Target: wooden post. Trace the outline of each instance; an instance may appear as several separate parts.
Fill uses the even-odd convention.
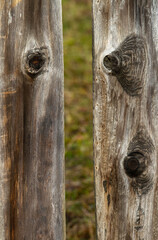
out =
[[[61,1],[57,0],[52,1],[38,0],[1,0],[0,3],[0,240],[35,240],[40,239],[61,240],[65,239],[64,208],[64,144],[63,137],[64,133],[63,116],[63,63],[62,30]]]
[[[96,202],[97,240],[158,240],[158,181],[157,176],[158,170],[157,166],[158,142],[158,50],[157,38],[158,40],[158,30],[157,26],[158,18],[158,5],[157,0],[136,1],[118,0],[93,0],[93,24],[94,34],[93,38],[94,80],[94,159]]]

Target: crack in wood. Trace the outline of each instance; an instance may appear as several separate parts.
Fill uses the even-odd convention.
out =
[[[105,179],[103,182],[103,185],[105,193],[107,193],[107,181]]]
[[[136,212],[136,215],[135,228],[137,232],[142,230],[144,226],[145,218],[145,213],[142,207],[141,206],[141,197],[139,197],[139,204],[138,208]]]
[[[108,208],[110,205],[110,194],[108,194],[107,196]]]

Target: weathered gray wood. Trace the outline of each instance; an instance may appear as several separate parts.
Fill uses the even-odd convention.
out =
[[[52,1],[38,0],[1,0],[0,3],[0,105],[0,240],[31,240],[40,239],[61,240],[65,239],[64,202],[64,142],[63,137],[64,133],[63,114],[63,61],[61,1],[56,0]]]
[[[155,0],[134,1],[122,0],[93,0],[93,47],[94,89],[94,160],[96,201],[97,240],[158,240],[158,182],[157,177],[158,171],[157,167],[158,141],[158,86],[157,82],[158,70],[158,30],[157,26],[158,18],[158,2]]]

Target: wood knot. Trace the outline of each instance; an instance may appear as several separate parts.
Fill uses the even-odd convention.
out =
[[[25,54],[24,59],[23,66],[24,64],[24,70],[27,74],[28,75],[32,78],[34,78],[46,70],[46,65],[47,67],[49,58],[48,56],[48,51],[46,47],[42,47],[40,48],[35,48],[30,50]]]
[[[104,61],[104,66],[110,71],[111,71],[116,74],[119,70],[120,66],[120,62],[118,57],[115,55],[113,54],[109,54],[111,55],[106,55],[104,58],[103,63]]]
[[[139,195],[148,193],[150,189],[151,189],[153,185],[153,181],[155,174],[155,168],[156,170],[155,163],[156,159],[155,152],[155,148],[152,140],[145,128],[144,125],[143,127],[139,127],[139,129],[136,135],[134,136],[129,145],[127,155],[124,159],[123,164],[125,172],[130,179],[129,180],[129,181],[134,189]]]
[[[120,45],[116,50],[109,54],[104,57],[103,62],[104,65],[107,70],[107,73],[109,73],[116,77],[119,82],[123,88],[126,92],[128,94],[131,96],[136,96],[141,94],[144,83],[144,76],[147,59],[147,49],[146,44],[144,38],[135,34],[130,34]]]
[[[131,154],[130,152],[126,158],[125,156],[124,163],[124,168],[127,175],[132,178],[133,177],[137,177],[143,173],[147,166],[147,161],[145,157],[142,153],[138,152],[131,152]]]

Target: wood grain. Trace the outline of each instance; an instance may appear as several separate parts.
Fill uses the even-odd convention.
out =
[[[157,129],[158,125],[158,87],[157,83],[158,69],[157,65],[158,57],[158,44],[157,46],[158,34],[157,24],[158,18],[158,5],[156,0],[149,1],[109,0],[93,0],[93,66],[94,78],[93,82],[94,90],[94,159],[95,183],[96,205],[97,240],[154,240],[158,239],[158,188],[157,173],[158,133]],[[126,73],[121,80],[117,74],[110,74],[105,67],[110,67],[109,63],[105,62],[105,57],[118,50],[119,46],[132,35],[141,37],[145,42],[145,54],[138,54],[139,44],[135,49],[130,56]],[[135,156],[145,167],[139,170],[135,176],[128,175],[123,162],[132,151],[137,152]],[[137,72],[137,79],[142,81],[141,90],[139,94],[135,93],[134,84],[131,90],[130,85],[129,89],[125,88],[127,78],[130,82],[132,74]],[[117,65],[117,58],[115,54],[113,66]],[[140,64],[134,62],[140,57]],[[141,152],[144,160],[140,159]],[[133,54],[132,62],[130,59]],[[131,95],[129,90],[133,91]]]
[[[1,78],[0,85],[0,186],[0,240],[38,240],[42,239],[49,240],[61,240],[65,239],[64,201],[64,129],[63,114],[64,110],[63,105],[63,57],[62,34],[62,24],[61,1],[27,0],[15,1],[8,0],[0,2],[0,74]],[[39,57],[31,59],[29,63],[31,68],[29,75],[26,69],[27,63],[26,57],[32,52]],[[40,52],[40,59],[37,52]]]
[[[130,34],[120,45],[116,50],[106,56],[105,57],[103,61],[105,67],[109,72],[111,75],[116,76],[121,85],[126,92],[131,96],[136,96],[141,94],[143,89],[144,83],[144,76],[147,59],[147,51],[145,41],[143,38],[135,34]]]

